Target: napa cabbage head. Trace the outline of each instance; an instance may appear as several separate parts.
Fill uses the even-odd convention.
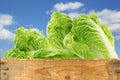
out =
[[[5,58],[43,58],[62,59],[85,59],[101,59],[114,58],[118,58],[118,57],[115,51],[114,40],[114,38],[107,25],[104,24],[100,22],[96,14],[92,14],[88,16],[89,15],[82,14],[77,17],[73,19],[72,19],[67,15],[63,13],[59,12],[53,12],[50,20],[48,23],[46,30],[47,38],[38,31],[31,29],[26,29],[23,27],[18,28],[15,35],[14,40],[14,47],[11,49],[5,52],[3,56]]]
[[[83,56],[86,56],[84,55],[88,56],[88,54],[91,54],[93,58],[116,58],[118,57],[115,51],[114,46],[114,39],[112,35],[112,34],[108,28],[108,26],[104,24],[101,23],[98,19],[96,15],[97,14],[92,14],[89,16],[83,14],[79,16],[75,18],[74,17],[73,24],[71,32],[73,34],[67,34],[69,35],[64,38],[64,44],[65,46],[70,48],[74,50],[75,51],[77,50],[76,54],[84,57],[85,58],[88,58]],[[76,47],[75,49],[75,45],[76,43]]]
[[[15,48],[18,48],[22,51],[26,51],[24,52],[35,50],[42,49],[47,47],[47,43],[46,39],[39,31],[31,29],[26,29],[23,27],[21,27],[17,29],[16,34],[14,40],[14,44]]]

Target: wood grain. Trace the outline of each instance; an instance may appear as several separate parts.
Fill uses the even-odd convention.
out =
[[[78,59],[74,60],[62,60],[44,59],[26,59],[28,60],[22,59],[0,59],[0,80],[120,80],[120,60],[115,59],[105,60],[82,60]]]

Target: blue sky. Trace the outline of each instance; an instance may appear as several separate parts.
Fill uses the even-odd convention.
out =
[[[120,4],[119,6],[120,0],[0,0],[0,56],[1,58],[4,52],[5,51],[12,48],[13,46],[13,37],[17,28],[23,26],[26,28],[35,28],[40,30],[44,35],[45,33],[46,26],[50,18],[51,13],[54,11],[59,11],[63,12],[67,14],[72,18],[77,16],[82,13],[87,14],[94,13],[92,12],[97,12],[99,17],[102,22],[108,24],[110,29],[112,32],[115,38],[115,49],[119,56],[120,58]]]

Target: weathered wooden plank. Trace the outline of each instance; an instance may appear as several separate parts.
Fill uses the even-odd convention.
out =
[[[84,60],[78,60],[80,59],[72,60],[60,60],[46,59],[29,59],[25,60],[17,59],[1,59],[0,64],[0,80],[120,80],[120,61],[118,60]]]

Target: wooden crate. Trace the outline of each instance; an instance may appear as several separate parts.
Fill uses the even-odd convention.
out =
[[[44,59],[32,59],[28,60],[14,59],[2,59],[4,58],[0,59],[0,80],[120,80],[120,60],[116,59],[104,60],[82,60],[78,59],[74,60],[62,60]]]

